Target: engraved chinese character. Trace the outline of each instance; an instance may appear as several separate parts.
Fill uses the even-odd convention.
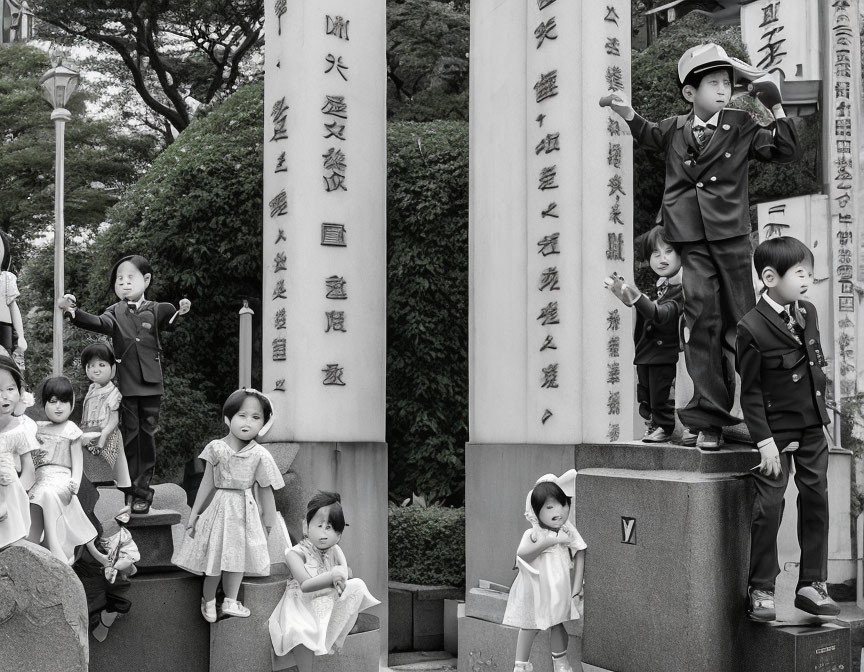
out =
[[[287,295],[285,285],[285,279],[278,279],[273,291],[272,298],[273,300],[278,299],[287,299]]]
[[[274,173],[287,172],[286,157],[286,152],[283,151],[277,158],[277,163],[275,168]]]
[[[607,315],[607,331],[616,331],[620,328],[620,324],[621,318],[617,308],[609,311]]]
[[[610,391],[607,400],[607,415],[620,415],[620,392],[616,391],[614,392]]]
[[[539,290],[541,291],[548,290],[550,291],[561,290],[558,282],[559,278],[557,267],[549,267],[542,271],[539,283]]]
[[[548,349],[552,349],[557,350],[557,345],[555,344],[553,336],[550,334],[546,334],[544,341],[539,350],[541,352]]]
[[[783,58],[788,52],[781,50],[786,40],[782,39],[775,41],[770,41],[769,35],[769,41],[757,50],[757,53],[762,52],[766,52],[758,63],[756,67],[762,69],[768,69],[782,62]]]
[[[852,238],[852,231],[839,231],[836,235],[838,242],[839,246],[847,246],[851,244]]]
[[[555,212],[557,209],[557,202],[552,202],[546,209],[541,212],[541,218],[549,217],[554,218],[559,218],[559,215]]]
[[[607,131],[609,135],[614,136],[621,136],[621,131],[619,122],[613,118],[609,117],[607,120]]]
[[[286,308],[282,308],[278,309],[274,315],[274,328],[278,330],[287,328]]]
[[[558,307],[557,301],[552,301],[542,308],[536,320],[540,320],[542,326],[553,324],[559,324]]]
[[[623,189],[623,180],[622,175],[616,174],[608,181],[607,185],[609,188],[609,196],[614,195],[617,190],[622,195],[626,195]]]
[[[348,81],[344,71],[350,68],[344,64],[341,55],[337,59],[333,54],[327,53],[326,60],[330,67],[324,71],[325,74],[330,73],[335,68],[344,81]]]
[[[543,10],[544,9],[555,2],[557,0],[537,0],[539,10]]]
[[[609,22],[613,23],[617,26],[620,18],[614,6],[607,5],[606,8],[607,13],[604,19],[605,22]]]
[[[619,424],[610,424],[607,433],[607,437],[610,442],[614,442],[618,440],[620,436],[620,428]]]
[[[851,140],[837,140],[836,142],[837,152],[840,154],[851,154]]]
[[[347,299],[347,291],[345,287],[347,283],[343,277],[334,275],[325,279],[325,284],[327,292],[325,298],[342,300]]]
[[[851,119],[849,118],[835,120],[835,136],[851,136]]]
[[[608,146],[607,160],[607,164],[617,169],[621,169],[622,153],[622,148],[620,143],[614,143],[610,142]]]
[[[345,325],[345,311],[329,311],[325,313],[327,320],[327,325],[325,331],[325,333],[332,331],[337,332],[347,332]]]
[[[620,205],[620,196],[616,195],[616,199],[611,207],[609,219],[612,223],[623,225],[624,223],[623,219],[621,218],[622,212]]]
[[[273,120],[274,126],[274,133],[270,140],[271,142],[288,138],[286,127],[287,121],[287,112],[289,107],[285,102],[285,96],[274,104],[270,115]]]
[[[542,369],[543,377],[543,381],[541,384],[541,388],[558,388],[557,376],[558,376],[558,363],[553,363]]]
[[[624,90],[623,76],[621,68],[617,66],[608,66],[605,75],[605,80],[607,85],[607,89],[613,91]]]
[[[844,101],[840,101],[835,108],[836,113],[837,117],[842,118],[851,115],[851,106],[848,102]]]
[[[839,82],[835,82],[835,98],[844,98],[848,100],[850,97],[850,82]]]
[[[271,217],[281,216],[287,214],[287,194],[283,188],[275,197],[269,201],[270,213]]]
[[[349,41],[348,31],[350,21],[344,20],[342,16],[338,16],[332,17],[328,15],[326,17],[326,34],[335,36],[335,37]]]
[[[852,167],[851,160],[844,156],[840,156],[834,162],[838,169],[838,171],[835,180],[852,180],[852,175],[849,169]]]
[[[617,362],[611,362],[607,364],[607,384],[616,384],[620,382],[620,364]]]
[[[541,418],[541,424],[545,424],[553,415],[552,411],[547,408],[544,412]]]
[[[624,241],[622,233],[609,233],[607,236],[607,245],[606,258],[609,260],[620,261],[624,261],[623,253],[624,249]]]
[[[557,26],[555,17],[551,17],[548,21],[540,23],[534,31],[534,35],[537,40],[536,48],[539,49],[540,47],[546,39],[553,40],[557,39]]]
[[[322,176],[325,184],[325,190],[327,193],[341,189],[347,192],[347,188],[345,185],[345,175],[338,173],[333,173],[328,176]]]
[[[286,361],[286,356],[287,342],[285,337],[274,338],[272,342],[272,361]]]
[[[330,246],[347,246],[345,235],[346,231],[345,225],[336,223],[325,223],[321,224],[321,245]]]
[[[762,23],[759,24],[759,27],[764,27],[779,20],[779,7],[780,3],[779,0],[776,2],[771,2],[762,8],[763,14],[763,18]]]
[[[277,244],[282,241],[287,241],[287,239],[284,232],[284,229],[280,228],[279,227],[277,237],[274,243],[275,244]]]
[[[276,0],[274,8],[278,23],[278,34],[281,35],[281,17],[286,13],[287,9],[287,0]]]
[[[538,155],[542,152],[548,154],[554,151],[560,151],[560,144],[559,139],[560,133],[551,133],[541,140],[535,148],[535,154]]]
[[[324,169],[340,173],[344,173],[347,167],[345,156],[343,152],[333,147],[330,147],[326,154],[321,156],[324,160],[323,165]]]
[[[536,101],[538,103],[548,98],[553,97],[558,95],[557,84],[557,70],[553,70],[547,73],[541,74],[539,79],[534,86]]]
[[[538,123],[538,127],[542,127],[544,119],[545,119],[546,115],[544,114],[540,114],[536,117],[535,121],[539,122]]]
[[[336,96],[326,95],[325,105],[321,108],[323,113],[335,117],[343,119],[347,119],[347,103],[345,103],[344,96]]]
[[[322,137],[327,138],[333,137],[340,140],[345,140],[344,134],[345,126],[344,124],[340,124],[336,121],[328,124],[325,123],[324,126],[327,131],[327,133]]]
[[[616,37],[607,37],[605,45],[605,50],[608,55],[620,56],[620,40]]]
[[[287,256],[285,252],[279,251],[274,258],[274,272],[287,271]]]
[[[322,371],[325,375],[324,376],[323,384],[326,385],[345,386],[346,384],[341,377],[344,375],[344,369],[337,364],[327,364]]]
[[[555,183],[557,172],[557,165],[550,166],[542,168],[538,180],[538,190],[545,190],[556,189],[560,186]]]
[[[544,256],[548,256],[552,254],[560,254],[559,245],[559,234],[557,231],[556,233],[545,236],[536,244],[541,248],[537,251]]]
[[[280,379],[277,379],[274,383],[273,391],[284,392],[285,390],[285,382],[286,382],[284,378]]]
[[[611,336],[607,342],[607,354],[611,357],[615,358],[619,357],[620,343],[620,337],[616,335],[617,336]]]

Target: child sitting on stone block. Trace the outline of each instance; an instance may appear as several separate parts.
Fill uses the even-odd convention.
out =
[[[821,346],[815,306],[801,299],[813,281],[813,254],[801,241],[787,236],[767,239],[756,249],[753,260],[755,268],[766,289],[758,303],[737,325],[737,367],[741,377],[741,404],[748,429],[761,454],[761,463],[753,470],[756,492],[751,523],[751,547],[748,596],[748,616],[755,621],[775,621],[774,586],[779,572],[777,540],[791,464],[795,461],[795,480],[798,490],[798,539],[801,550],[799,576],[794,606],[814,615],[837,615],[840,609],[826,591],[829,517],[827,486],[828,448],[824,428],[830,421],[825,406],[826,377],[822,370],[826,363]]]
[[[721,428],[741,421],[729,413],[734,401],[734,327],[755,302],[750,266],[751,252],[749,236],[751,230],[748,196],[748,164],[750,159],[781,163],[795,162],[801,155],[795,126],[784,114],[777,81],[728,54],[717,44],[703,44],[687,50],[678,62],[678,83],[683,98],[692,106],[690,112],[653,123],[636,114],[626,96],[619,91],[601,100],[601,105],[608,105],[628,123],[634,140],[647,149],[664,153],[666,170],[662,214],[667,240],[680,246],[686,294],[683,307],[685,320],[684,345],[687,370],[695,385],[692,400],[677,412],[683,424],[698,433],[697,446],[706,450],[717,450],[721,444]],[[734,85],[750,80],[750,90],[771,113],[776,121],[767,127],[760,126],[747,111],[727,108]]]
[[[666,240],[663,227],[658,225],[642,237],[642,255],[658,278],[656,285],[656,300],[652,301],[638,289],[625,283],[623,278],[615,273],[604,280],[605,286],[626,305],[634,307],[637,313],[635,331],[636,345],[634,361],[637,371],[637,398],[640,416],[646,420],[647,428],[642,438],[642,442],[664,442],[670,440],[675,424],[674,400],[670,394],[676,375],[676,367],[679,355],[679,324],[682,307],[681,261],[676,246]]]

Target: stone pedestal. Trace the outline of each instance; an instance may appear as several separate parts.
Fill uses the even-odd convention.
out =
[[[58,560],[44,548],[25,541],[21,541],[0,551],[0,669],[27,672],[58,670],[66,672],[85,672],[88,668],[88,617],[86,597],[83,588],[71,568]]]
[[[151,508],[148,514],[139,516],[133,515],[126,526],[137,545],[142,558],[135,564],[140,572],[167,571],[175,569],[171,562],[174,551],[174,543],[172,527],[181,522],[181,514],[175,511],[155,509]]]
[[[125,596],[132,602],[131,612],[115,621],[104,643],[90,639],[90,672],[114,672],[133,669],[137,672],[163,672],[167,670],[181,670],[185,672],[208,672],[210,664],[210,626],[200,614],[201,578],[181,570],[155,574],[135,575]]]
[[[800,672],[816,670],[820,672],[840,672],[851,670],[850,627],[845,624],[833,624],[802,626],[769,626],[743,622],[736,649],[747,653],[742,654],[740,672]]]
[[[252,613],[249,618],[223,618],[210,626],[210,672],[233,672],[240,669],[250,672],[272,672],[271,655],[272,648],[268,625],[268,620],[283,594],[288,576],[284,574],[268,577],[248,578],[243,581],[238,598]]]

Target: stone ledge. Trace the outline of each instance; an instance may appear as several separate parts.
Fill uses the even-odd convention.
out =
[[[389,581],[388,586],[390,590],[399,590],[411,593],[416,597],[414,598],[421,601],[432,600],[455,599],[464,599],[465,593],[464,589],[458,588],[453,586],[439,585],[431,585],[412,584],[393,581]]]

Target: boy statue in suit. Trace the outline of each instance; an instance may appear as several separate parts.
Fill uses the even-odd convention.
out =
[[[801,298],[812,283],[813,253],[800,241],[789,236],[766,239],[755,251],[753,264],[766,289],[756,306],[745,315],[737,327],[737,367],[741,377],[741,404],[748,429],[761,454],[761,462],[753,473],[756,489],[751,525],[751,548],[747,612],[753,621],[775,620],[774,585],[779,572],[777,540],[791,461],[796,462],[795,481],[798,488],[798,538],[801,554],[795,606],[811,614],[837,615],[839,608],[826,591],[829,519],[827,485],[828,449],[823,425],[830,423],[825,404],[826,377],[822,370],[826,363],[822,352],[815,306]]]
[[[727,107],[734,85],[762,74],[740,60],[728,57],[722,48],[712,43],[690,48],[678,62],[678,80],[682,96],[692,107],[689,113],[653,123],[636,114],[625,95],[618,92],[600,101],[609,106],[627,122],[636,141],[648,149],[664,153],[666,170],[662,214],[667,239],[681,248],[683,273],[686,365],[694,386],[693,399],[677,412],[683,424],[698,433],[697,446],[705,450],[717,450],[722,443],[721,428],[741,422],[730,413],[735,398],[734,349],[735,325],[755,303],[750,266],[748,167],[749,159],[785,163],[799,159],[800,149],[794,124],[785,116],[776,82],[765,76],[752,83],[750,89],[771,112],[776,121],[766,128],[756,123],[748,112]]]

